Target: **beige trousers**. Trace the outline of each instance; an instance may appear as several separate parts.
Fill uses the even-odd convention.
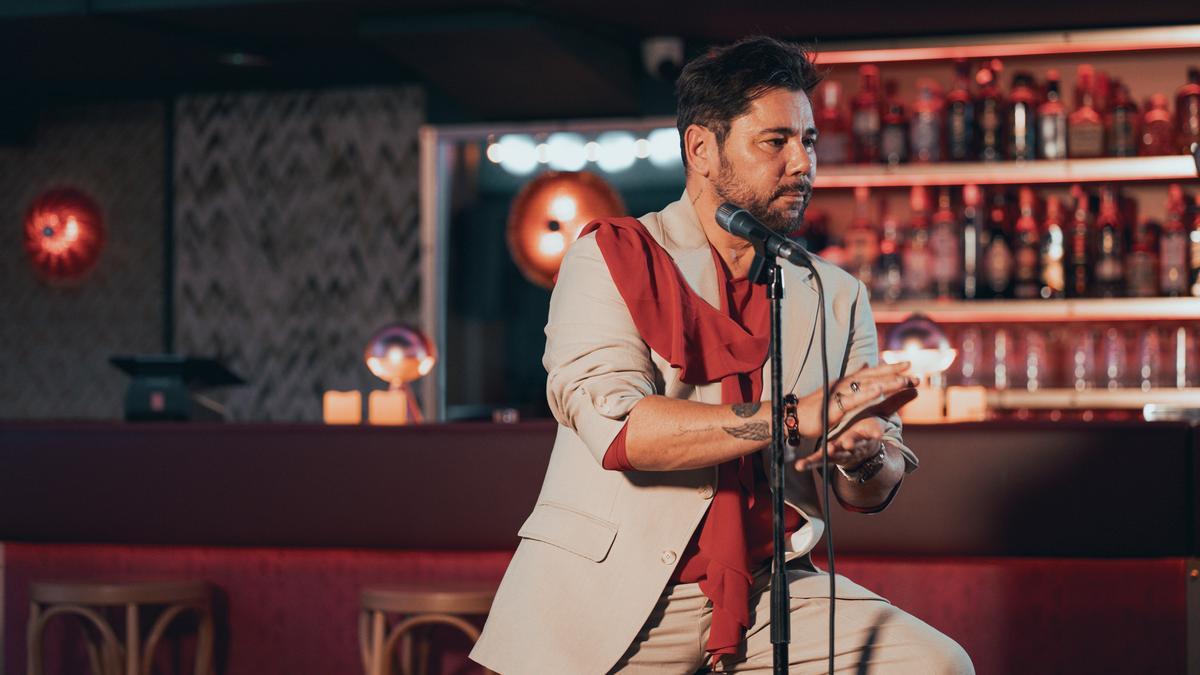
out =
[[[751,596],[751,621],[741,653],[723,658],[714,667],[704,650],[711,622],[711,604],[695,583],[668,586],[642,630],[612,671],[631,675],[676,673],[689,675],[709,665],[714,673],[772,673],[773,661],[770,624],[769,567],[755,575]],[[925,675],[965,675],[975,673],[968,655],[955,641],[871,592],[839,575],[837,581],[835,669],[837,673]],[[791,605],[791,639],[789,647],[789,674],[828,673],[828,575],[789,570]]]

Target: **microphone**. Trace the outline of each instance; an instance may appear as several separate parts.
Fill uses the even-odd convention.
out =
[[[757,248],[762,247],[767,253],[786,260],[792,263],[815,271],[810,254],[799,244],[765,226],[746,210],[727,201],[717,209],[715,219],[722,228],[733,235],[749,241]]]

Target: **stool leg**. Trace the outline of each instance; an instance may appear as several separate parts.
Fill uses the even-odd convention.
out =
[[[43,625],[41,619],[40,606],[35,602],[31,602],[27,630],[27,675],[43,675],[42,632]]]
[[[102,659],[104,644],[103,636],[94,636],[88,630],[86,638],[89,662],[91,670],[89,671],[94,675],[106,675],[105,663]]]
[[[199,622],[196,646],[196,655],[194,675],[212,675],[214,654],[214,619],[211,607],[206,606],[199,609]]]
[[[384,611],[374,610],[372,620],[372,664],[370,675],[386,675],[389,669],[388,665],[390,661],[383,650],[385,621]]]
[[[125,675],[139,675],[139,659],[141,650],[140,643],[140,630],[138,612],[138,604],[129,602],[126,606],[125,666]]]
[[[413,659],[413,641],[410,633],[406,632],[401,639],[400,661],[401,667],[401,673],[404,675],[413,675],[415,669]]]
[[[420,626],[415,632],[415,643],[417,654],[417,660],[414,668],[416,675],[427,675],[429,666],[429,660],[432,639],[431,632],[428,626]]]
[[[358,632],[360,653],[364,675],[371,675],[372,660],[370,619],[371,613],[364,609],[360,609]]]

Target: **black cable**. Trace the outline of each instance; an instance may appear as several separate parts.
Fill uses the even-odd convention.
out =
[[[819,308],[818,315],[819,319],[820,343],[823,391],[821,416],[822,420],[821,431],[817,447],[822,453],[822,467],[826,530],[826,542],[829,572],[829,636],[828,657],[829,675],[834,674],[835,635],[835,564],[833,542],[832,506],[830,502],[830,476],[828,460],[828,453],[824,451],[828,442],[830,394],[826,330],[825,294],[822,280],[814,266],[812,270],[817,286]]]

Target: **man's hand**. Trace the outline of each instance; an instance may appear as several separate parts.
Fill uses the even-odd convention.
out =
[[[920,383],[917,379],[904,374],[911,364],[907,361],[894,364],[885,364],[872,367],[864,367],[856,372],[841,379],[831,386],[828,421],[831,428],[837,425],[845,414],[882,396],[886,397],[906,389],[912,389]],[[823,403],[823,392],[818,390],[799,400],[797,407],[798,434],[815,438],[822,433],[821,407]]]
[[[885,429],[883,420],[877,417],[865,417],[850,425],[833,441],[826,445],[830,463],[850,470],[878,453],[880,448],[879,442],[882,437]],[[820,465],[822,460],[822,450],[818,450],[794,463],[796,470],[801,471]]]

